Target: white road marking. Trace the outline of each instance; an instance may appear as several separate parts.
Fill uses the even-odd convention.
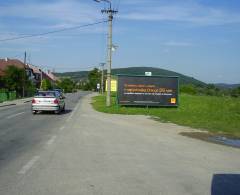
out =
[[[74,109],[71,114],[67,119],[66,122],[69,122],[71,119],[75,111],[75,109]]]
[[[7,117],[7,119],[10,119],[22,114],[26,113],[24,112],[19,112],[21,113],[14,114]]]
[[[73,110],[71,114],[67,119],[66,122],[69,122],[75,113],[78,109],[79,105],[80,105],[78,101],[77,105]]]
[[[51,137],[51,138],[47,143],[48,146],[52,145],[55,140],[57,136],[55,135]]]
[[[40,156],[34,156],[27,164],[22,167],[22,169],[17,173],[20,174],[26,174],[26,172],[32,168],[35,163],[39,160]]]

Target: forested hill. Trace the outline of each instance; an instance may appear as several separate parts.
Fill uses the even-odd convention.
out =
[[[112,74],[115,75],[120,74],[139,75],[144,75],[146,71],[147,72],[152,72],[152,75],[174,76],[179,76],[180,80],[180,84],[192,84],[198,86],[204,86],[207,84],[192,77],[191,77],[175,72],[163,69],[151,67],[129,67],[127,68],[120,68],[112,69]],[[54,73],[59,77],[69,77],[76,81],[81,80],[87,79],[88,71],[79,71],[75,72],[71,72],[59,73]]]

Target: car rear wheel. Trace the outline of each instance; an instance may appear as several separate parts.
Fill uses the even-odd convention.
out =
[[[59,106],[58,110],[55,110],[54,113],[56,114],[60,114],[61,111]]]
[[[36,111],[32,111],[32,113],[34,116],[37,112]]]

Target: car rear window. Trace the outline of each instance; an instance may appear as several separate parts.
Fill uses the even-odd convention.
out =
[[[55,97],[56,96],[55,92],[49,91],[45,92],[37,92],[36,96],[45,97]]]
[[[60,93],[62,93],[62,90],[60,89],[54,89],[54,91],[56,91]]]

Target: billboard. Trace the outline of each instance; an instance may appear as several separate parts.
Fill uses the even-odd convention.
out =
[[[153,76],[138,76],[122,75],[118,75],[118,104],[123,105],[129,105],[152,106],[178,106],[178,94],[179,86],[178,77]]]

